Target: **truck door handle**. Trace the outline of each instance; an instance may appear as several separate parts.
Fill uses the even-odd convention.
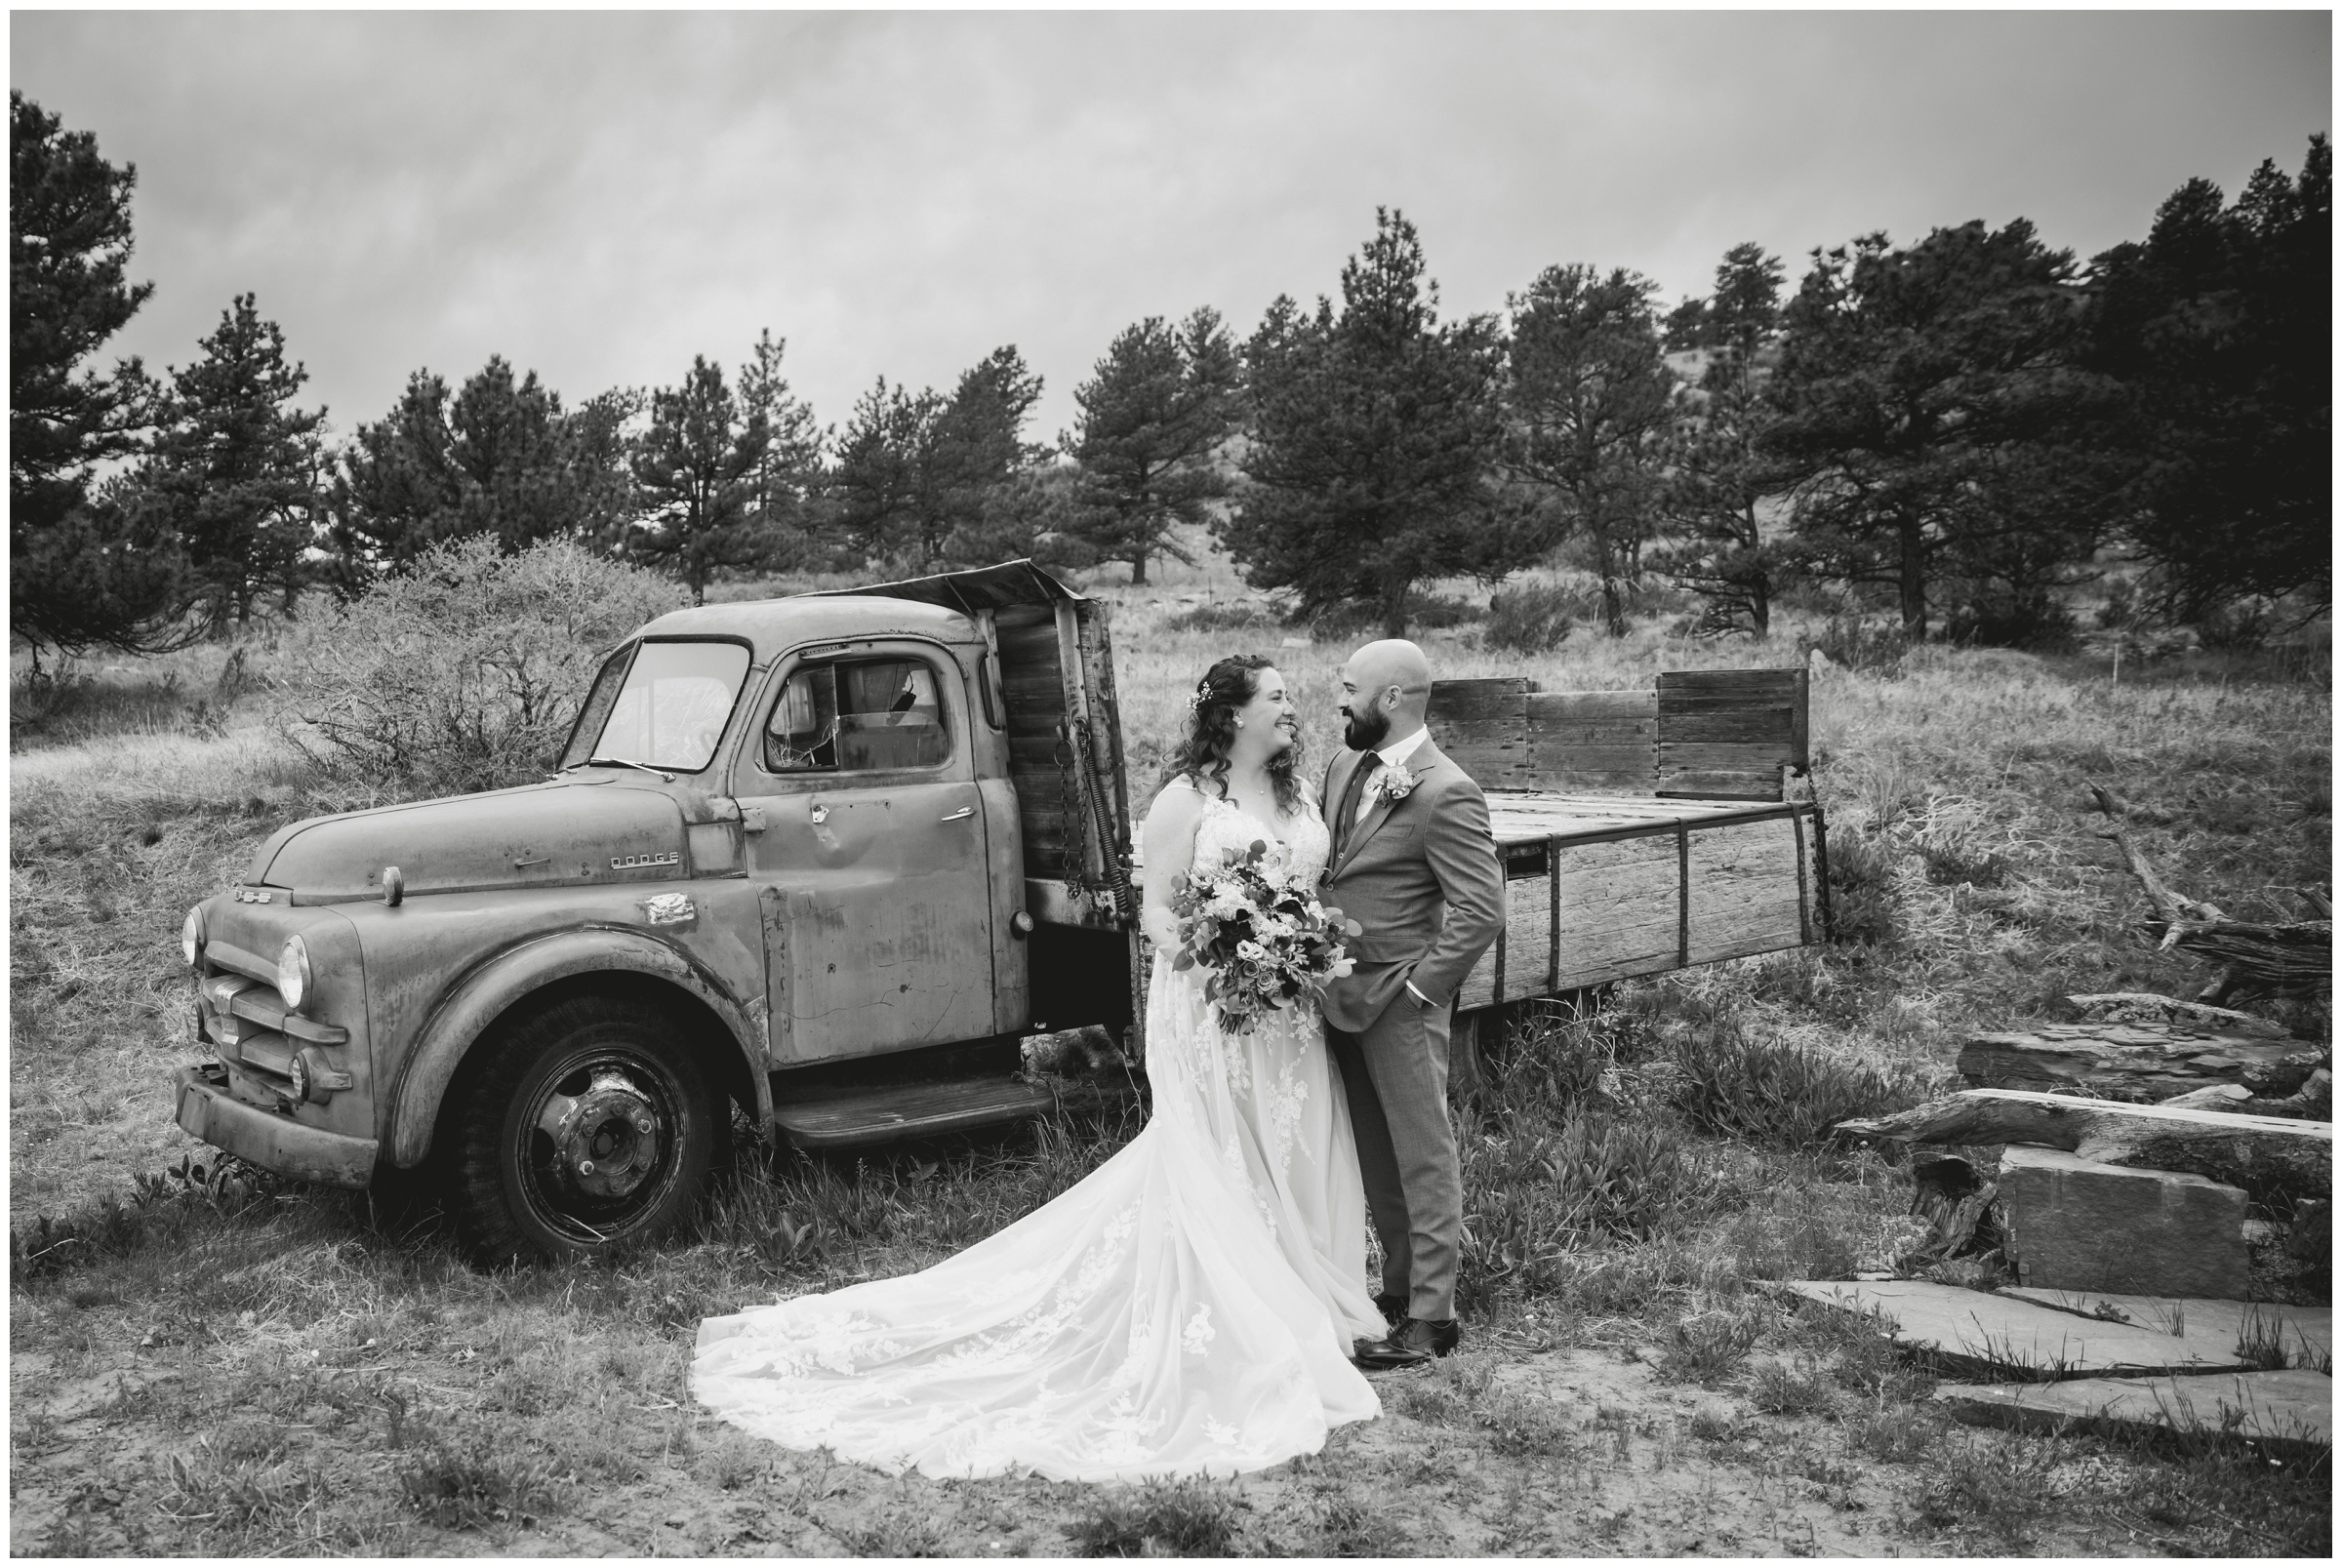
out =
[[[972,805],[945,815],[940,821],[950,822],[968,819],[974,815],[975,809]]]

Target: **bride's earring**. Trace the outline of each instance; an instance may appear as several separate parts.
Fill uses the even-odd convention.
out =
[[[1237,728],[1242,728],[1245,722],[1240,716],[1235,718],[1234,723]]]

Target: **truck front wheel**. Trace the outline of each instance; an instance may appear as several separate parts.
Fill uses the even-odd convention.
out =
[[[660,1237],[686,1217],[727,1130],[704,1073],[676,1027],[654,1007],[624,998],[578,996],[554,1003],[503,1031],[453,1112],[455,1219],[466,1249],[484,1265],[573,1258]]]

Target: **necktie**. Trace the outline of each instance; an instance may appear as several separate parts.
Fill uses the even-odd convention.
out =
[[[1380,752],[1369,752],[1354,772],[1346,789],[1337,818],[1337,853],[1345,846],[1354,825],[1364,787],[1370,775],[1384,766]]]

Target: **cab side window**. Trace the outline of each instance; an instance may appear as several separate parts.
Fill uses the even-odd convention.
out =
[[[934,767],[949,762],[952,749],[935,669],[922,659],[892,658],[807,664],[792,671],[767,724],[764,739],[764,767],[771,773],[883,771]]]

